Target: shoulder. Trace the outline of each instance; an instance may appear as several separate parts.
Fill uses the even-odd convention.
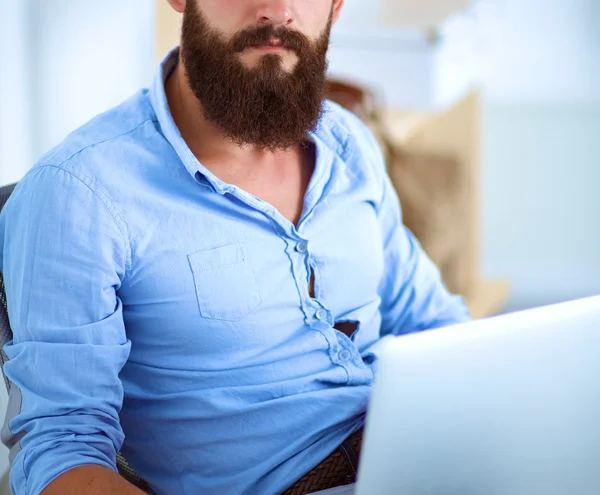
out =
[[[103,174],[120,165],[118,157],[122,157],[121,163],[126,156],[128,152],[139,148],[140,142],[151,137],[152,132],[157,133],[157,125],[156,118],[148,97],[147,90],[142,90],[118,106],[101,114],[71,133],[58,145],[43,155],[33,168],[32,172],[39,168],[52,167],[59,168],[85,182],[93,181],[95,177]]]
[[[383,159],[380,147],[375,137],[369,128],[356,115],[337,104],[328,100],[325,101],[323,116],[317,133],[338,149],[343,158],[349,159],[359,157],[366,160],[377,168],[381,168],[383,164]]]
[[[352,135],[359,138],[365,138],[372,134],[370,131],[360,118],[358,118],[355,114],[336,103],[330,100],[325,100],[323,110],[322,124],[329,128],[333,128],[344,133]]]
[[[323,115],[316,134],[331,148],[339,155],[350,172],[362,179],[367,175],[374,179],[380,185],[387,174],[387,170],[383,154],[377,140],[371,131],[356,115],[333,102],[326,100]]]
[[[129,178],[140,165],[140,157],[145,155],[149,146],[161,134],[146,90],[142,90],[118,106],[96,117],[67,136],[64,141],[41,157],[18,184],[11,198],[14,207],[18,209],[25,203],[32,212],[50,209],[60,218],[79,218],[81,212],[91,215],[105,211],[115,219],[121,231],[125,232],[124,216],[118,200],[131,184]]]

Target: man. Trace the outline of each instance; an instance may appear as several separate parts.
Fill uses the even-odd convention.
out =
[[[152,88],[139,93],[120,106],[92,120],[43,157],[18,186],[0,218],[0,267],[4,276],[14,340],[5,348],[9,358],[4,370],[14,385],[3,437],[12,453],[11,487],[16,495],[142,494],[115,472],[115,456],[119,450],[157,494],[272,494],[285,492],[362,427],[372,382],[377,343],[384,337],[439,327],[469,318],[463,302],[445,291],[439,273],[401,222],[400,207],[375,140],[355,117],[323,99],[330,27],[340,15],[343,0],[168,0],[184,16],[181,49],[166,56]]]

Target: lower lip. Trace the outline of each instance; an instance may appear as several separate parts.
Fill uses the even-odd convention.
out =
[[[280,46],[257,45],[252,47],[254,49],[261,52],[270,53],[278,53],[287,52],[288,50],[287,48]]]

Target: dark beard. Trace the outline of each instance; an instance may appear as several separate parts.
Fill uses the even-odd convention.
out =
[[[181,52],[185,73],[191,88],[199,101],[203,116],[218,128],[235,143],[241,145],[249,144],[272,151],[287,149],[306,141],[308,133],[314,130],[322,114],[326,84],[327,56],[331,28],[331,18],[325,30],[318,40],[314,42],[301,33],[283,27],[277,28],[269,24],[246,29],[238,33],[228,42],[223,40],[223,36],[208,25],[195,2],[188,0],[183,20]],[[280,38],[283,46],[294,51],[298,58],[295,68],[290,73],[283,69],[280,55],[267,53],[256,66],[250,69],[243,64],[239,56],[243,50],[253,45],[267,44],[272,37]]]

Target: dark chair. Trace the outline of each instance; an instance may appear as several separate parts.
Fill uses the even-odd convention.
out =
[[[0,270],[0,353],[2,372],[7,390],[9,392],[12,385],[10,381],[4,373],[4,365],[8,358],[4,350],[4,345],[12,340],[13,336],[9,321],[8,315],[7,302],[2,274]],[[128,481],[145,492],[150,493],[149,485],[138,475],[131,469],[121,454],[117,453],[117,466],[120,474]],[[0,187],[0,213],[14,189],[16,184]]]

